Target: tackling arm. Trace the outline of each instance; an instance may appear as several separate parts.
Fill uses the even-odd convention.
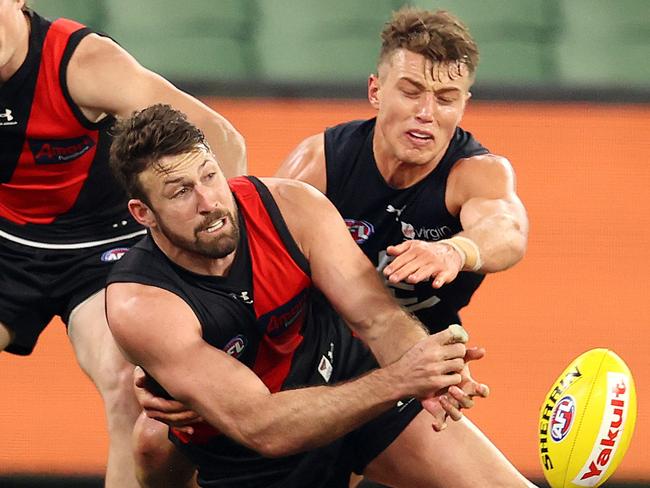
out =
[[[463,363],[464,344],[454,344],[449,330],[429,337],[406,353],[401,360],[389,367],[376,370],[358,379],[335,386],[314,387],[271,393],[257,376],[242,363],[206,343],[202,338],[200,324],[188,305],[177,296],[165,290],[133,283],[115,283],[108,286],[106,298],[108,323],[118,344],[129,360],[146,369],[173,397],[187,405],[213,426],[238,442],[267,456],[284,456],[327,444],[390,408],[396,400],[410,396],[422,397],[459,382]],[[438,353],[449,359],[442,361],[435,358]]]

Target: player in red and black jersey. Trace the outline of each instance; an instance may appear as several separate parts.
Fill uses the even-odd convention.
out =
[[[468,431],[473,447],[452,460],[436,441],[447,414],[459,422],[461,409],[473,405],[463,386],[483,395],[487,387],[459,374],[472,354],[464,345],[464,330],[457,325],[430,337],[422,325],[392,299],[373,267],[352,239],[337,210],[323,195],[304,183],[281,179],[236,178],[228,183],[198,130],[170,107],[156,105],[119,124],[112,148],[112,167],[130,193],[129,209],[136,220],[146,226],[151,233],[110,272],[106,296],[107,318],[118,343],[132,361],[144,368],[169,395],[194,410],[206,422],[193,426],[193,432],[173,432],[178,446],[199,466],[199,484],[208,487],[347,487],[351,471],[393,486],[496,486],[519,487],[530,486],[476,430]],[[481,453],[481,466],[472,460],[474,452]],[[368,362],[370,351],[378,363]]]
[[[103,309],[103,290],[108,270],[145,231],[127,212],[125,195],[108,170],[109,129],[117,116],[129,116],[133,111],[160,101],[182,108],[208,135],[229,175],[241,174],[246,165],[242,138],[225,119],[159,76],[143,68],[111,39],[96,34],[70,19],[47,20],[26,7],[23,0],[0,0],[0,350],[22,355],[30,354],[43,328],[58,314],[64,321],[80,365],[94,381],[105,402],[110,436],[107,487],[136,487],[130,436],[139,410],[132,391],[131,366],[121,357],[108,330]]]

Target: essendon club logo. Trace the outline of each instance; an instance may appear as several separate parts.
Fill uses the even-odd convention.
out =
[[[86,153],[95,145],[95,141],[86,134],[80,137],[68,139],[47,140],[41,139],[28,139],[30,148],[35,160],[36,164],[53,164],[66,163],[74,160]]]
[[[360,220],[348,219],[344,219],[350,233],[357,244],[362,244],[367,241],[370,236],[374,233],[374,226],[370,223],[366,221]]]

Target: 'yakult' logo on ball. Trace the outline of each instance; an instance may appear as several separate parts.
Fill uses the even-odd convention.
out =
[[[574,484],[581,486],[596,486],[606,473],[621,443],[622,433],[628,416],[630,399],[630,380],[626,374],[615,372],[607,372],[607,398],[599,432],[590,455],[586,463],[573,481]]]
[[[575,418],[576,406],[575,401],[572,396],[568,395],[558,401],[552,414],[549,424],[549,428],[552,440],[556,442],[562,441],[568,434]]]

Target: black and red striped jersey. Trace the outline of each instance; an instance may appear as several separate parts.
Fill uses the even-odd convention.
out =
[[[280,391],[291,373],[295,354],[304,341],[305,322],[313,293],[308,262],[291,236],[276,204],[268,190],[259,180],[251,177],[239,177],[228,180],[238,205],[241,239],[233,265],[226,277],[199,275],[177,265],[168,259],[148,235],[115,264],[107,282],[135,282],[163,288],[181,297],[193,310],[201,325],[204,340],[216,348],[225,351],[251,368],[272,392]],[[218,433],[205,424],[203,428],[197,428],[193,436],[176,433],[182,441],[201,444]],[[309,354],[309,348],[303,347],[301,354]]]
[[[128,235],[142,229],[130,216],[127,210],[125,193],[113,177],[108,166],[110,139],[108,131],[114,120],[110,115],[96,123],[88,120],[70,96],[67,85],[67,71],[70,58],[79,44],[91,31],[79,23],[64,18],[52,22],[29,10],[26,15],[31,25],[27,57],[14,75],[0,87],[0,235],[9,238],[16,237],[30,242],[59,244],[98,241]]]

